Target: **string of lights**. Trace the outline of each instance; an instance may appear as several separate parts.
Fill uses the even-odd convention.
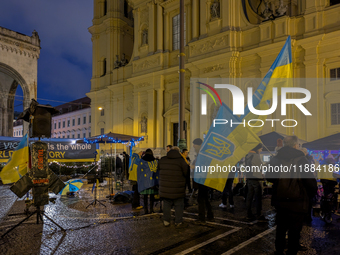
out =
[[[90,167],[95,165],[99,165],[99,160],[98,162],[94,162],[88,165],[84,165],[84,164],[80,166],[69,166],[65,164],[55,161],[51,162],[50,161],[49,165],[56,164],[61,167],[78,169],[79,168]]]
[[[113,137],[108,136],[104,134],[90,140],[86,138],[83,139],[85,143],[91,143],[89,144],[98,143],[117,143],[133,145],[136,143],[138,144],[140,141],[144,140],[144,137],[142,136],[140,137],[136,140],[132,138],[131,140],[123,140],[117,139]]]

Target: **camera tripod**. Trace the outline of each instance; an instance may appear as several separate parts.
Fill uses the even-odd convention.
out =
[[[36,214],[37,220],[36,224],[39,224],[39,218],[43,223],[43,217],[41,216],[44,216],[58,227],[64,232],[67,231],[63,228],[53,220],[49,217],[47,216],[43,210],[40,210],[40,206],[36,206],[36,210],[29,215],[24,219],[10,229],[1,236],[1,239],[11,232],[13,230],[19,226],[27,220],[32,216],[35,214]]]
[[[95,183],[94,186],[95,184],[94,193],[94,200],[85,208],[87,209],[90,205],[91,207],[91,205],[95,207],[97,203],[105,207],[107,206],[105,205],[101,202],[101,201],[97,199],[97,186],[96,184],[98,179],[95,179]]]

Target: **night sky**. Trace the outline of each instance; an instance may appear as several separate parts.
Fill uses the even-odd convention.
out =
[[[92,74],[92,50],[91,35],[87,29],[92,25],[93,11],[93,0],[9,0],[2,1],[0,9],[0,26],[27,35],[31,36],[34,29],[38,32],[41,42],[41,48],[40,57],[38,61],[38,102],[41,104],[49,104],[54,106],[86,96],[85,93],[90,92],[90,81]],[[22,91],[20,87],[16,93],[15,110],[22,111]]]

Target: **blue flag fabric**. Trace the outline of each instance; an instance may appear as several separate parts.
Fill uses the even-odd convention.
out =
[[[228,175],[228,171],[222,171],[223,167],[235,166],[240,159],[244,156],[261,141],[255,133],[247,126],[240,124],[242,121],[238,116],[234,115],[230,108],[225,104],[223,102],[215,118],[221,120],[228,120],[228,123],[211,126],[201,148],[196,160],[194,176],[194,181],[198,183],[218,190],[223,191]]]
[[[157,160],[151,161],[146,161],[142,159],[140,159],[137,170],[137,172],[138,192],[140,192],[149,188],[159,185],[159,171],[157,171],[158,164]]]
[[[140,157],[137,153],[133,153],[131,157],[130,156],[131,163],[129,169],[129,180],[132,181],[137,181],[137,169],[139,164],[140,158]]]

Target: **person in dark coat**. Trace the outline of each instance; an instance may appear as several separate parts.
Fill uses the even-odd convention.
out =
[[[165,227],[170,226],[171,212],[171,208],[173,204],[175,208],[175,225],[179,228],[188,226],[183,222],[184,200],[185,195],[186,181],[186,177],[188,173],[188,165],[182,155],[181,155],[178,147],[172,147],[172,149],[168,152],[166,156],[161,158],[158,165],[159,169],[159,194],[163,201],[163,223]]]
[[[127,180],[129,179],[129,165],[130,157],[124,150],[123,154],[124,160],[124,174]]]
[[[305,165],[309,163],[304,154],[299,148],[297,136],[288,136],[283,139],[284,147],[279,150],[276,156],[272,158],[269,164],[272,166],[290,166],[293,170],[295,165],[297,170],[295,174],[293,171],[289,173],[268,173],[266,176],[267,180],[276,185],[275,193],[272,198],[277,211],[276,220],[277,225],[275,242],[276,254],[284,254],[286,233],[288,230],[288,250],[286,254],[296,254],[301,248],[299,241],[302,228],[303,220],[308,210],[309,199],[315,195],[317,191],[317,184],[312,172],[308,171],[307,172],[303,171],[303,175],[298,171],[300,166],[304,167]],[[295,188],[284,188],[288,182],[291,186],[295,185]],[[294,190],[300,190],[296,192],[290,192]],[[285,174],[287,178],[282,178]]]
[[[122,161],[121,159],[117,154],[116,159],[116,175],[120,177],[119,178],[121,179],[121,181],[123,180],[122,167]]]
[[[247,219],[250,220],[256,219],[260,221],[264,221],[266,220],[262,212],[262,187],[260,181],[264,179],[260,171],[260,166],[263,165],[260,155],[263,145],[260,143],[247,154],[245,158],[245,165],[251,167],[253,166],[258,167],[259,172],[247,172],[246,174],[248,191],[247,196],[246,202],[247,212]],[[255,197],[256,211],[256,218],[252,212],[252,202]]]
[[[196,185],[193,186],[197,185],[198,189],[198,198],[197,196],[199,215],[199,219],[194,223],[199,224],[204,224],[205,222],[205,218],[206,212],[207,210],[207,219],[211,221],[212,220],[214,220],[214,215],[212,209],[212,207],[209,200],[209,194],[210,188],[204,185],[195,182]],[[193,147],[195,151],[197,154],[195,159],[192,165],[192,169],[196,168],[195,167],[197,156],[199,152],[203,142],[201,138],[195,138],[193,142]]]

